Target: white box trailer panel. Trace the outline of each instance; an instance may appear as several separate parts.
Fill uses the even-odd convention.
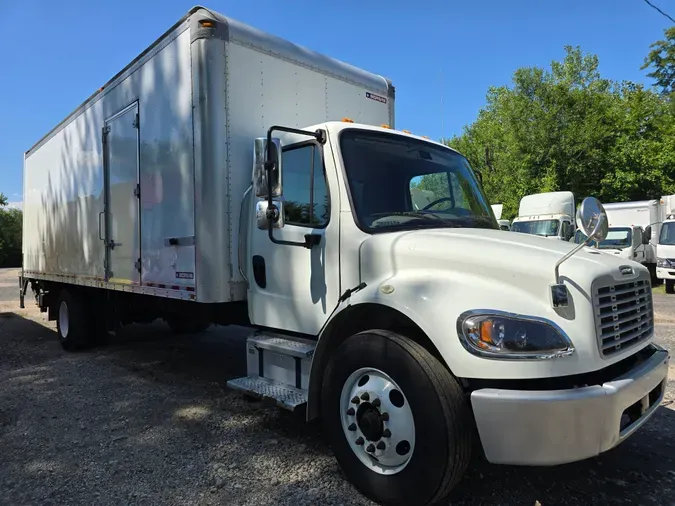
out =
[[[654,200],[614,203],[609,203],[604,205],[610,227],[631,226],[640,226],[644,229],[651,225],[651,238],[650,242],[655,246],[658,242],[658,238],[660,231],[660,227],[663,220],[660,201]]]
[[[24,154],[24,276],[207,302],[226,302],[245,298],[245,282],[239,271],[238,242],[241,199],[251,180],[253,138],[264,136],[271,125],[301,127],[346,117],[360,123],[394,125],[394,88],[387,79],[319,54],[197,6],[139,56]],[[217,28],[207,31],[199,22],[213,20]],[[106,196],[110,208],[105,212]]]

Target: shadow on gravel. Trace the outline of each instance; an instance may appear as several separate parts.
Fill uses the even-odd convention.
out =
[[[195,336],[174,336],[160,323],[144,326],[132,326],[110,339],[109,345],[74,354],[63,353],[52,329],[14,313],[0,318],[0,495],[7,504],[278,504],[370,504],[345,482],[317,428],[298,417],[258,402],[250,402],[223,387],[229,378],[244,374],[245,329],[215,327]],[[543,506],[582,504],[671,504],[675,497],[675,412],[662,407],[637,434],[614,450],[598,458],[579,463],[549,468],[524,468],[476,463],[457,490],[452,504],[471,505],[511,504],[532,505],[538,500]]]

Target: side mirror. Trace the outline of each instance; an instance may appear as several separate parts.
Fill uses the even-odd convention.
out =
[[[648,227],[643,231],[642,236],[642,244],[647,245],[650,243],[651,237],[651,226]]]
[[[594,241],[601,242],[607,237],[608,231],[608,219],[605,211],[600,201],[593,197],[587,197],[582,202],[577,212],[577,221],[582,231],[588,238],[587,242]]]
[[[256,220],[257,228],[261,230],[268,230],[270,221],[267,214],[268,208],[268,200],[263,201],[258,201],[256,204]],[[283,202],[279,201],[274,201],[272,210],[275,219],[272,220],[273,228],[282,228],[284,224]]]
[[[272,198],[279,198],[282,194],[282,190],[281,141],[277,138],[273,138],[272,141],[271,153],[272,157],[268,159],[267,139],[263,137],[254,139],[253,183],[256,197],[267,198],[269,193],[268,176],[269,174],[272,188]]]

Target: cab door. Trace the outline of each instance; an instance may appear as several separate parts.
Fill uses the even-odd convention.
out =
[[[273,229],[274,239],[295,243],[296,245],[278,244],[271,241],[266,230],[260,230],[252,219],[249,239],[248,258],[249,285],[248,292],[249,315],[251,324],[316,336],[338,302],[340,285],[339,236],[339,207],[336,172],[332,156],[324,156],[331,151],[328,142],[324,145],[311,141],[284,146],[281,155],[283,195],[278,199],[283,205],[283,227]],[[312,248],[302,247],[306,236],[312,236],[316,243]],[[264,199],[253,196],[251,214],[255,216],[255,204]]]
[[[633,260],[642,263],[646,263],[646,247],[642,241],[644,232],[642,227],[633,227],[632,232],[633,256]]]

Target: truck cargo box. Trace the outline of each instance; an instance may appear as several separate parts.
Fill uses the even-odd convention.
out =
[[[202,7],[196,7],[25,153],[24,168],[24,230],[23,245],[24,277],[78,284],[202,302],[225,302],[245,299],[246,287],[239,268],[237,255],[241,198],[251,182],[253,140],[274,124],[301,127],[347,116],[357,122],[377,125],[394,123],[394,88],[387,79],[287,42]]]

